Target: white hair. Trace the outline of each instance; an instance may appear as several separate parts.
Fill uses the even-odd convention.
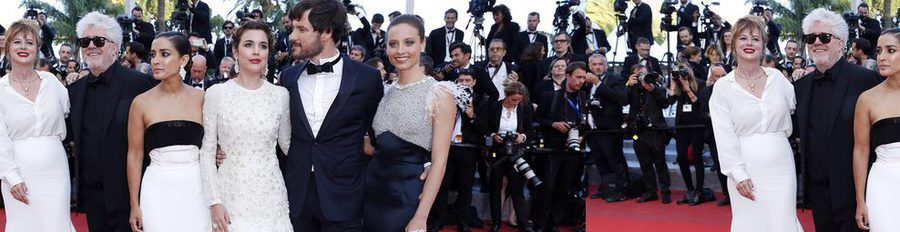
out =
[[[828,10],[824,8],[817,8],[810,12],[803,20],[802,24],[803,34],[810,34],[810,29],[814,24],[821,23],[832,29],[833,33],[832,34],[846,42],[849,36],[849,30],[848,25],[842,17],[842,16],[834,12]]]
[[[76,26],[76,33],[79,38],[85,37],[85,31],[91,27],[96,27],[104,30],[106,33],[105,37],[109,40],[117,45],[121,46],[123,38],[122,37],[123,32],[117,21],[113,18],[96,11],[94,11],[87,14],[80,20],[78,22]]]

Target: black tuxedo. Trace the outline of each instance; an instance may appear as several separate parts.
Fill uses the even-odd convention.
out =
[[[358,227],[361,220],[364,196],[365,164],[362,137],[370,128],[378,105],[383,95],[383,86],[378,71],[371,67],[342,56],[343,68],[339,91],[326,116],[317,136],[313,134],[303,107],[298,86],[298,78],[312,78],[308,76],[301,76],[305,69],[305,65],[297,65],[289,67],[281,75],[283,86],[289,91],[292,128],[291,147],[288,152],[285,178],[290,206],[291,218],[296,231],[311,231],[317,222],[313,220],[348,223],[353,227]],[[301,218],[303,211],[318,211],[314,205],[321,205],[321,219]],[[315,172],[311,172],[311,167],[315,167]]]
[[[189,9],[192,13],[191,26],[191,31],[196,32],[209,43],[212,43],[211,26],[210,20],[211,15],[211,11],[208,5],[204,1],[199,1],[196,6]]]
[[[633,54],[626,57],[621,73],[621,76],[627,79],[631,74],[631,67],[637,64],[640,64],[640,60],[638,55]],[[645,66],[647,66],[647,70],[650,72],[662,73],[659,61],[656,57],[649,56],[646,58],[647,62]]]
[[[69,96],[72,104],[69,124],[72,131],[70,138],[77,144],[75,169],[79,193],[77,198],[87,213],[90,228],[95,231],[130,231],[128,219],[130,207],[126,177],[127,123],[130,108],[133,98],[153,87],[153,81],[148,75],[114,64],[100,76],[104,81],[91,82],[96,77],[88,76],[69,85]]]
[[[614,186],[613,192],[607,192],[608,196],[624,191],[628,172],[627,164],[625,160],[623,148],[623,133],[620,128],[624,121],[622,110],[623,106],[628,104],[625,92],[625,79],[609,70],[599,77],[602,81],[590,98],[600,101],[600,106],[591,108],[590,115],[593,119],[595,127],[595,133],[591,133],[585,136],[585,141],[592,150],[595,165],[600,173],[606,185]]]
[[[633,49],[635,43],[640,36],[649,40],[651,45],[653,44],[652,19],[652,11],[649,5],[645,3],[641,3],[641,4],[633,8],[628,21],[626,25],[626,29],[628,33],[628,47]]]
[[[436,65],[444,63],[444,59],[450,51],[446,51],[453,42],[461,42],[464,36],[464,32],[456,28],[453,29],[454,33],[453,40],[449,45],[447,42],[447,31],[445,27],[441,27],[431,31],[427,39],[426,47],[425,51],[427,55],[431,57]]]
[[[228,42],[226,47],[226,38],[222,38],[218,39],[215,43],[213,50],[214,57],[216,62],[214,63],[221,63],[221,60],[225,58],[226,57],[233,57],[233,52],[232,48],[234,41],[233,40]]]
[[[545,51],[548,51],[552,48],[548,46],[548,40],[546,36],[538,32],[534,32],[534,40],[532,41],[529,33],[526,29],[526,31],[519,32],[520,41],[522,41],[523,42],[522,47],[522,52],[525,52],[524,51],[527,46],[528,45],[532,43],[539,43],[543,47]],[[544,58],[546,57],[545,55]]]
[[[860,25],[866,28],[865,30],[861,30],[858,36],[867,40],[872,44],[876,46],[878,38],[881,35],[882,31],[881,25],[878,20],[872,18],[866,17],[860,17]],[[874,57],[874,54],[867,54],[871,57]]]
[[[153,39],[155,38],[156,34],[152,24],[144,21],[135,21],[134,26],[138,31],[138,33],[134,35],[134,41],[141,43],[145,47],[148,52],[151,47]],[[145,56],[141,59],[146,58]]]
[[[677,17],[678,21],[670,31],[676,31],[682,27],[686,27],[690,29],[694,43],[698,45],[700,44],[700,38],[698,35],[698,27],[694,26],[695,20],[694,15],[699,13],[700,10],[698,6],[692,3],[688,2],[687,4],[681,6],[676,12]]]
[[[485,54],[489,54],[488,50],[489,44],[493,39],[498,38],[502,40],[506,43],[506,53],[503,60],[507,62],[518,62],[525,44],[521,40],[520,36],[518,35],[520,28],[518,24],[514,22],[508,22],[503,25],[502,31],[498,29],[498,23],[491,26],[489,33],[484,44],[485,46]],[[480,48],[472,48],[476,50]]]
[[[607,52],[611,50],[611,47],[607,39],[604,31],[599,29],[590,29],[593,31],[589,34],[586,33],[581,29],[576,30],[573,36],[573,49],[576,54],[591,55],[585,52],[590,46],[588,39],[589,36],[594,38],[593,42],[597,45],[598,49],[601,48],[606,48]]]
[[[852,168],[854,112],[859,95],[879,83],[878,75],[874,72],[848,62],[842,58],[827,73],[831,74],[833,91],[826,91],[825,95],[812,96],[828,79],[818,80],[821,73],[816,71],[795,82],[794,87],[797,98],[795,133],[800,137],[805,189],[804,203],[813,207],[816,228],[835,228],[830,231],[858,231],[854,217],[856,206]],[[818,121],[823,125],[815,126]],[[830,105],[830,109],[823,106]]]
[[[41,31],[41,35],[42,45],[39,51],[49,60],[54,60],[51,58],[55,57],[54,50],[52,46],[52,42],[55,38],[57,30],[48,24],[44,24],[41,28],[40,33]],[[9,50],[8,46],[6,49]]]
[[[354,39],[354,45],[362,45],[366,50],[365,60],[366,59],[373,57],[376,49],[382,46],[386,39],[384,30],[380,30],[378,34],[379,34],[378,41],[373,38],[371,25],[365,17],[361,17],[360,20],[363,26],[364,27],[360,28],[353,32],[355,36]]]
[[[548,75],[552,68],[551,67],[552,63],[561,57],[552,56],[542,60],[540,65],[542,70],[541,77]],[[587,57],[573,52],[569,51],[561,58],[566,60],[567,65],[577,61],[587,62]]]
[[[782,26],[773,20],[767,23],[767,31],[768,41],[766,47],[771,54],[781,54],[780,46],[778,43],[778,39],[781,35]]]

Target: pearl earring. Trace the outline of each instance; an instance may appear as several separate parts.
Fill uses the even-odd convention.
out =
[[[183,69],[185,68],[183,65],[179,71],[179,74],[182,79],[183,79],[183,81],[186,76],[186,71]]]

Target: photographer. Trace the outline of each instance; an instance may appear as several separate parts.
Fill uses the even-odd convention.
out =
[[[211,11],[208,5],[200,0],[190,0],[193,2],[190,5],[189,11],[191,12],[191,32],[195,32],[208,43],[212,43],[211,26],[210,20],[211,15]],[[208,61],[210,57],[206,57]]]
[[[777,65],[778,69],[782,71],[786,75],[784,76],[789,76],[790,70],[793,70],[793,58],[798,56],[799,46],[798,42],[794,39],[790,39],[785,43],[785,47],[783,49],[785,54],[782,59]]]
[[[503,60],[503,59],[507,53],[506,44],[503,40],[496,38],[491,40],[489,46],[489,59],[487,63],[483,65],[481,65],[490,76],[493,85],[497,90],[499,94],[499,99],[505,98],[504,89],[505,84],[511,82],[518,81],[519,77],[516,71],[517,67],[509,62]]]
[[[768,41],[766,47],[770,53],[774,56],[780,56],[780,50],[779,46],[778,41],[781,35],[782,26],[776,22],[775,22],[772,9],[766,8],[764,12],[763,18],[764,18],[767,25],[767,31]]]
[[[633,47],[636,52],[631,54],[626,57],[622,70],[621,76],[631,76],[632,72],[631,67],[637,64],[639,64],[656,73],[661,73],[661,70],[659,62],[657,58],[650,56],[650,46],[652,42],[646,38],[638,38],[635,45]]]
[[[366,50],[367,55],[364,58],[364,60],[369,58],[376,57],[376,50],[384,49],[385,33],[381,28],[381,27],[384,22],[384,17],[380,14],[374,14],[371,23],[371,25],[364,15],[355,10],[349,12],[349,13],[357,16],[363,26],[352,32],[355,37],[355,45],[362,45]]]
[[[495,22],[491,27],[486,39],[486,41],[492,41],[496,38],[503,40],[505,42],[507,50],[506,54],[503,59],[503,61],[513,63],[517,62],[524,46],[518,34],[520,30],[520,26],[516,23],[511,21],[512,17],[510,14],[510,9],[506,6],[501,4],[496,6],[492,9],[493,17]]]
[[[677,160],[687,191],[684,200],[678,202],[693,205],[702,203],[700,195],[703,190],[705,171],[703,164],[703,153],[705,126],[702,121],[700,110],[701,106],[697,93],[704,85],[695,77],[691,65],[686,62],[679,62],[676,70],[672,72],[670,86],[667,92],[669,104],[676,104],[675,127],[675,138],[677,153]],[[695,182],[691,180],[691,165],[693,165]],[[692,52],[700,52],[694,47],[690,47]],[[693,156],[689,157],[689,148]]]
[[[143,20],[143,11],[141,7],[135,7],[131,10],[133,23],[132,31],[129,32],[133,41],[141,43],[145,48],[150,48],[152,42],[156,35],[153,25]],[[146,59],[150,57],[140,57],[143,59]],[[127,39],[122,42],[130,42]]]
[[[40,12],[37,18],[41,31],[41,45],[40,49],[41,57],[50,60],[56,60],[53,49],[52,43],[55,38],[57,32],[55,28],[48,24],[47,20],[47,16],[45,12]]]
[[[870,70],[877,71],[878,67],[877,62],[868,55],[873,53],[874,49],[869,41],[863,38],[855,38],[851,42],[850,56],[856,60],[855,64],[860,65],[865,68]]]
[[[561,219],[559,214],[564,203],[572,196],[570,192],[576,184],[580,175],[579,170],[583,169],[584,163],[580,147],[582,134],[578,133],[586,129],[588,110],[585,105],[589,102],[588,94],[582,90],[588,71],[587,65],[583,62],[572,62],[565,68],[565,80],[559,90],[544,92],[537,107],[538,114],[537,119],[541,127],[545,147],[551,151],[544,154],[539,154],[535,163],[540,165],[538,176],[543,177],[543,183],[533,202],[533,221],[536,230],[556,231],[556,225]]]
[[[627,118],[627,135],[634,140],[633,148],[638,159],[643,177],[644,183],[648,191],[641,195],[637,201],[639,203],[658,200],[657,190],[661,190],[663,204],[671,203],[670,179],[665,157],[665,146],[668,139],[665,131],[669,128],[661,111],[669,105],[665,88],[658,85],[659,73],[648,72],[647,68],[639,64],[631,68],[637,71],[630,75],[627,84],[626,95],[631,106]],[[657,179],[660,183],[657,188]]]
[[[693,78],[697,81],[700,86],[705,86],[705,82],[707,75],[708,64],[707,61],[703,60],[700,49],[694,46],[688,46],[681,54],[680,60],[686,61],[686,67],[692,70]]]
[[[58,62],[56,62],[51,70],[55,75],[65,77],[67,73],[66,70],[66,66],[69,60],[72,60],[73,50],[73,46],[67,43],[61,44],[58,52],[59,56]]]
[[[590,19],[584,16],[582,12],[579,12],[573,15],[574,21],[577,25],[573,33],[572,39],[573,47],[575,54],[588,55],[593,53],[606,54],[611,48],[611,47],[606,37],[606,33],[602,30],[592,28],[592,23]]]
[[[478,215],[470,215],[472,203],[472,193],[476,164],[481,158],[482,147],[485,145],[484,128],[481,121],[483,118],[480,114],[489,103],[488,97],[482,94],[472,92],[473,88],[478,82],[475,78],[473,69],[461,69],[455,82],[472,94],[465,107],[458,109],[446,171],[444,180],[432,208],[433,213],[429,217],[429,228],[440,227],[449,215],[456,215],[455,220],[448,220],[457,223],[459,231],[469,231],[469,222],[471,218],[478,218]],[[452,186],[455,186],[458,194],[453,204],[455,212],[450,213],[447,206],[448,200],[448,193]]]
[[[689,28],[692,40],[691,41],[695,44],[699,46],[700,42],[698,34],[698,27],[700,14],[700,10],[697,5],[693,4],[691,0],[680,0],[680,6],[676,13],[678,20],[674,28],[677,30],[682,27]]]
[[[732,26],[730,23],[722,19],[720,15],[710,12],[712,15],[710,19],[711,24],[709,28],[707,26],[704,37],[705,41],[705,46],[709,47],[708,46],[716,44],[720,44],[719,40],[723,35],[726,31],[730,31]]]
[[[496,101],[499,99],[497,89],[491,84],[492,82],[489,75],[485,70],[485,68],[477,67],[469,63],[471,58],[472,48],[468,45],[462,42],[458,42],[451,44],[450,49],[452,60],[452,62],[446,65],[435,73],[435,78],[444,81],[456,81],[462,69],[472,69],[476,82],[473,88],[473,94],[479,94],[490,98],[489,102]]]
[[[881,24],[876,19],[869,17],[869,7],[867,3],[863,2],[857,8],[859,16],[859,37],[865,38],[867,40],[872,43],[878,42],[877,41],[882,32]],[[872,56],[876,55],[873,53],[867,53],[867,55]]]
[[[560,32],[553,36],[552,44],[555,54],[555,55],[544,59],[541,64],[541,67],[550,67],[554,61],[561,59],[564,60],[568,63],[579,61],[586,61],[585,56],[573,53],[570,49],[572,42],[572,37],[568,34],[564,32]],[[551,70],[547,69],[542,71],[544,72],[540,76],[545,76]]]
[[[682,27],[677,30],[678,42],[676,47],[677,53],[680,53],[684,51],[686,47],[694,46],[698,46],[698,44],[694,43],[694,39],[695,40],[690,28],[686,27]]]
[[[632,49],[632,53],[636,52],[634,46],[639,38],[645,38],[650,39],[654,38],[652,30],[652,11],[649,5],[641,1],[643,0],[632,0],[635,5],[632,10],[626,25],[626,30],[628,33],[628,46]],[[649,45],[653,44],[652,40],[649,40]]]
[[[621,129],[624,119],[622,112],[622,107],[628,103],[625,94],[625,79],[608,69],[606,56],[599,54],[595,54],[589,57],[589,67],[591,71],[587,76],[586,80],[591,86],[591,100],[588,106],[590,114],[589,123],[592,129],[585,137],[587,144],[591,149],[595,165],[600,173],[605,185],[613,187],[611,192],[598,193],[591,195],[592,200],[603,197],[609,202],[618,202],[628,199],[625,189],[628,177],[628,169],[623,150],[623,133]]]
[[[504,198],[503,191],[503,178],[507,178],[506,193],[512,196],[512,203],[516,216],[516,222],[520,232],[531,231],[526,201],[524,195],[525,182],[528,177],[524,172],[524,167],[517,164],[517,160],[524,161],[521,150],[532,129],[531,124],[534,110],[527,100],[527,89],[521,82],[513,81],[504,86],[503,92],[506,97],[500,101],[489,104],[485,109],[483,121],[488,132],[493,132],[490,136],[493,143],[488,161],[490,165],[490,188],[491,232],[500,231],[501,223],[501,203]],[[522,167],[521,171],[516,167]]]
[[[225,57],[233,57],[233,42],[231,36],[235,30],[235,24],[230,21],[226,21],[220,26],[222,27],[223,37],[218,39],[215,43],[214,48],[214,52],[216,63],[220,63]],[[279,39],[279,44],[281,42]]]

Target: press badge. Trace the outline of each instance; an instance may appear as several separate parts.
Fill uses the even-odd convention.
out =
[[[690,104],[686,104],[684,105],[683,106],[683,110],[681,111],[686,112],[692,112],[692,105]]]

